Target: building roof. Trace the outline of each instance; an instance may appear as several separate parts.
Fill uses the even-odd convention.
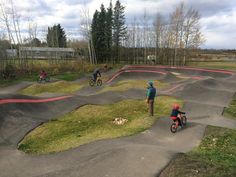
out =
[[[47,51],[52,52],[74,52],[76,51],[72,48],[61,48],[45,47],[20,47],[20,51],[42,51],[49,52]]]

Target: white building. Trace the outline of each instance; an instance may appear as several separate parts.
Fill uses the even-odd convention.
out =
[[[22,58],[42,59],[72,59],[76,57],[76,51],[72,48],[60,48],[42,47],[20,47],[19,52],[19,57]]]

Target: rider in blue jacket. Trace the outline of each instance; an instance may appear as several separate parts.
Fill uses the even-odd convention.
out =
[[[94,82],[98,81],[97,80],[98,75],[100,78],[101,76],[101,74],[99,69],[98,68],[94,70],[93,75]]]

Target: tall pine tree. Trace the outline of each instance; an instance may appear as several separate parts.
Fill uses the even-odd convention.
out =
[[[112,53],[113,47],[114,44],[115,54],[114,52],[117,63],[119,61],[121,42],[125,37],[127,32],[126,31],[127,29],[125,25],[124,7],[120,4],[119,0],[117,0],[116,5],[113,12],[112,2],[110,0],[110,5],[108,9],[107,10],[105,9],[103,4],[101,5],[100,12],[96,10],[94,14],[92,22],[91,29],[92,38],[94,46],[97,59],[100,62],[105,62],[111,61],[113,52]]]
[[[110,0],[110,5],[108,9],[107,8],[106,19],[105,34],[106,35],[107,51],[107,61],[105,62],[111,61],[112,57],[112,34],[113,18],[113,10],[112,3]]]
[[[47,42],[48,47],[65,47],[67,46],[67,42],[66,35],[64,30],[61,26],[60,24],[56,25],[52,26],[54,27],[48,27]]]
[[[91,29],[93,43],[94,45],[96,57],[98,61],[100,63],[105,61],[107,53],[107,45],[105,32],[106,20],[106,10],[103,4],[102,4],[100,8],[100,12],[99,12],[96,10],[93,17]]]
[[[120,1],[118,0],[117,0],[114,8],[113,17],[113,42],[115,51],[114,55],[115,54],[116,61],[119,62],[120,60],[120,49],[122,40],[126,37],[127,32],[127,28],[125,24],[125,18],[124,11],[125,7],[121,5]]]
[[[106,57],[107,49],[106,37],[105,32],[106,34],[105,30],[106,22],[106,10],[103,4],[101,6],[99,15],[98,20],[98,37],[99,45],[97,46],[98,50],[96,53],[97,53],[98,60],[101,62],[104,62]]]
[[[91,27],[91,34],[94,48],[96,57],[97,59],[97,53],[99,44],[99,40],[97,39],[99,39],[98,34],[99,36],[98,31],[98,24],[99,12],[96,10],[93,16]]]

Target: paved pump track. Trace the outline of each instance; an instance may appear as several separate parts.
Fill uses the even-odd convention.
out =
[[[200,143],[207,125],[212,125],[236,129],[236,121],[222,117],[223,108],[229,104],[235,93],[236,87],[236,74],[233,72],[221,70],[200,69],[183,67],[182,68],[159,66],[127,66],[113,74],[104,86],[116,83],[118,81],[128,79],[157,79],[161,81],[169,83],[169,87],[158,91],[158,95],[169,95],[181,98],[185,101],[185,105],[184,110],[188,112],[189,122],[187,127],[175,134],[170,133],[169,127],[172,121],[166,117],[161,118],[148,130],[144,132],[133,136],[93,142],[73,149],[58,153],[47,155],[29,155],[17,150],[17,145],[28,132],[41,124],[73,110],[87,104],[107,104],[130,98],[136,99],[145,97],[144,91],[135,89],[129,90],[122,92],[110,92],[89,96],[93,92],[97,91],[97,88],[84,89],[73,95],[54,98],[41,98],[19,95],[13,92],[10,94],[6,89],[0,93],[0,177],[94,177],[156,177],[160,172],[173,158],[177,153],[190,151]],[[10,89],[9,90],[14,91],[17,89]]]

